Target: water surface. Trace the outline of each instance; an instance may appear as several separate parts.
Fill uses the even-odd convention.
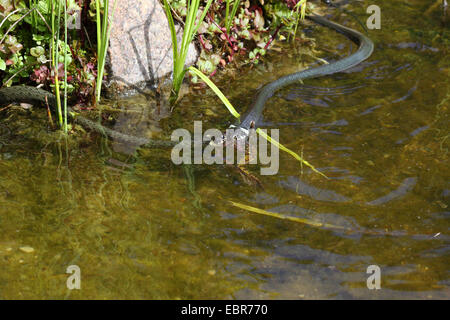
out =
[[[298,152],[331,179],[326,179],[310,170],[285,153],[280,153],[280,170],[276,176],[260,176],[258,167],[247,167],[262,183],[263,189],[248,185],[236,171],[229,167],[198,165],[189,168],[175,165],[170,161],[170,150],[141,149],[81,133],[66,140],[47,130],[47,121],[41,111],[8,110],[0,125],[0,298],[163,299],[192,299],[267,298],[271,299],[360,298],[449,298],[449,203],[450,191],[448,163],[449,141],[449,29],[442,23],[439,9],[424,16],[430,1],[381,1],[382,29],[368,31],[377,48],[369,60],[347,72],[287,87],[271,99],[264,114],[264,127],[280,129],[281,143]],[[232,117],[208,89],[190,91],[171,113],[166,104],[145,95],[117,102],[127,111],[117,117],[115,128],[133,134],[167,138],[175,128],[192,129],[194,120],[202,120],[204,128],[226,128],[232,121]],[[255,89],[267,82],[316,62],[303,54],[298,40],[295,45],[282,45],[282,54],[273,50],[261,65],[251,68],[247,67],[215,79],[234,105],[243,113],[251,101]],[[307,37],[314,37],[319,56],[330,61],[349,54],[355,47],[351,42],[327,29],[312,26],[305,29]],[[290,216],[342,226],[345,230],[309,225],[256,214],[233,206],[230,201]],[[77,264],[82,272],[81,290],[68,291],[66,267]],[[381,290],[367,290],[368,265],[378,265],[382,271]],[[352,1],[347,8],[365,20],[365,8],[374,1]],[[330,12],[333,20],[355,28],[361,28],[350,16]],[[32,247],[35,251],[26,253],[23,247]]]

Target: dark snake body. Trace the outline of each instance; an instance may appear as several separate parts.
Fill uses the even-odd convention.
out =
[[[315,15],[310,15],[306,18],[316,23],[334,30],[342,34],[355,43],[359,45],[358,51],[342,59],[332,63],[308,69],[282,77],[266,85],[259,91],[255,100],[248,113],[237,127],[246,130],[256,127],[260,119],[266,103],[275,92],[281,88],[308,78],[313,78],[332,74],[343,71],[357,65],[368,58],[372,53],[374,46],[371,40],[362,34],[354,30],[328,20],[322,17]],[[14,86],[7,88],[0,88],[0,106],[16,102],[22,102],[43,106],[47,103],[54,113],[56,109],[56,97],[51,93],[42,89],[28,86]],[[171,147],[179,142],[148,139],[124,134],[106,127],[98,123],[81,116],[73,116],[73,111],[69,108],[68,112],[73,121],[90,130],[106,135],[112,139],[145,147]]]
[[[47,102],[53,113],[56,113],[56,108],[57,104],[55,95],[45,90],[29,86],[15,86],[11,87],[0,89],[0,106],[16,102],[45,106]],[[88,119],[82,116],[73,116],[75,114],[71,108],[68,108],[68,115],[74,122],[79,124],[86,129],[102,134],[119,141],[146,147],[171,147],[175,145],[175,142],[166,140],[157,140],[133,136],[121,133],[115,130],[106,127],[97,122]]]
[[[249,112],[238,126],[247,130],[258,125],[260,119],[266,103],[273,95],[277,90],[290,84],[297,83],[302,80],[310,78],[314,78],[341,72],[355,66],[370,57],[374,48],[374,44],[370,39],[359,32],[328,20],[322,17],[315,15],[306,16],[306,18],[316,23],[334,30],[342,34],[359,46],[358,50],[354,53],[342,59],[332,63],[308,69],[295,73],[284,76],[266,85],[260,89],[251,107]]]

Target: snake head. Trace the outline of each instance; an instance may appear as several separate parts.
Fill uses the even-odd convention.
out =
[[[249,130],[245,128],[241,127],[237,127],[233,125],[231,125],[227,130],[225,134],[224,135],[223,134],[221,139],[213,140],[209,142],[210,145],[215,146],[226,146],[232,144],[234,144],[236,147],[241,148],[239,147],[245,148],[246,145],[249,137]]]
[[[230,129],[234,129],[227,132],[225,139],[226,140],[231,141],[235,140],[239,142],[240,141],[244,142],[248,139],[249,135],[249,130],[245,128],[241,127],[237,127],[232,125],[231,127],[230,125]]]

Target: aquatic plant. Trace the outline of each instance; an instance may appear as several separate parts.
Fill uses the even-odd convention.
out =
[[[286,0],[282,1],[276,0],[254,1],[222,0],[224,1],[214,1],[211,5],[205,18],[198,30],[198,35],[201,51],[197,66],[203,73],[213,76],[219,69],[225,68],[230,64],[234,67],[238,67],[243,64],[257,64],[275,39],[289,39],[297,30],[299,22],[306,11],[307,0]],[[175,18],[182,23],[187,19],[187,11],[186,0],[166,0]],[[195,82],[197,77],[191,78]]]
[[[71,51],[68,45],[68,25],[69,21],[68,8],[68,2],[64,0],[55,1],[47,0],[46,6],[47,12],[50,7],[51,31],[51,45],[50,45],[52,69],[54,74],[54,85],[57,104],[57,111],[58,123],[66,134],[68,131],[68,116],[67,112],[68,96],[68,90],[69,86],[68,81],[68,65],[73,61]],[[64,41],[60,41],[60,31],[63,27],[64,35]],[[70,7],[80,9],[73,0]],[[35,7],[38,12],[38,6],[44,4],[41,2],[37,2]],[[62,83],[60,83],[60,71],[64,72],[63,73]],[[61,102],[61,88],[63,91],[63,105]],[[46,23],[45,18],[42,17],[43,21]],[[62,53],[62,60],[60,56]],[[62,70],[60,70],[62,65]]]
[[[300,20],[302,20],[305,18],[306,8],[306,4],[307,0],[299,0],[295,6],[294,5],[294,10],[296,10],[296,13],[297,17],[293,34],[295,35],[297,32],[298,25]]]
[[[91,7],[87,7],[87,1],[69,0],[0,0],[0,72],[0,81],[3,86],[9,86],[15,83],[26,84],[31,81],[36,85],[51,89],[55,94],[57,101],[56,112],[57,124],[67,132],[68,128],[65,110],[70,96],[75,104],[84,105],[92,103],[94,97],[99,99],[103,80],[105,59],[109,36],[110,22],[112,16],[111,11],[107,0],[101,0],[91,1]],[[86,27],[90,30],[90,25],[85,25],[78,15],[82,15],[82,10],[86,10],[86,17],[90,17],[94,30],[96,21],[100,36],[97,48],[91,40]],[[96,2],[99,3],[100,10],[96,10]],[[77,20],[81,24],[74,24]],[[88,41],[84,41],[86,36]],[[96,19],[97,15],[101,18]]]
[[[192,66],[188,68],[188,70],[203,80],[214,92],[224,104],[233,116],[239,119],[240,115],[225,96],[215,84],[205,75],[199,70]],[[279,142],[273,139],[269,136],[263,131],[257,128],[256,133],[283,151],[289,154],[293,157],[300,162],[301,165],[305,165],[311,168],[315,172],[327,178],[329,178],[326,175],[319,171],[312,165],[302,157],[293,151],[289,149],[283,145]]]
[[[109,19],[109,0],[103,0],[102,2],[99,0],[95,0],[96,10],[97,41],[97,66],[98,74],[97,72],[96,93],[96,100],[100,102],[102,82],[103,80],[105,62],[106,58],[106,54],[109,41],[111,25],[111,21],[113,19],[116,4],[116,0],[114,0],[113,8],[111,14],[111,20]],[[101,16],[101,8],[103,8],[103,13]]]
[[[287,0],[283,1],[269,0],[264,7],[266,11],[266,17],[270,20],[272,25],[281,28],[281,32],[287,33],[288,40],[291,36],[295,36],[298,27],[299,21],[304,19],[306,12],[307,0]]]
[[[225,28],[228,34],[230,33],[230,29],[233,21],[236,15],[237,11],[238,7],[239,9],[240,0],[234,0],[233,6],[231,12],[230,11],[230,6],[231,0],[226,0],[226,7],[225,24]]]
[[[53,72],[55,75],[55,93],[57,104],[57,115],[59,122],[60,127],[63,127],[63,119],[61,103],[60,95],[59,74],[59,44],[60,20],[60,12],[61,14],[60,5],[60,1],[55,2],[51,2],[51,57]],[[65,82],[65,88],[67,83],[67,79]],[[67,63],[67,59],[64,59],[66,63]]]
[[[197,33],[198,29],[203,21],[210,6],[211,6],[212,0],[208,0],[198,20],[197,17],[200,12],[200,0],[189,0],[186,13],[186,19],[181,44],[179,47],[176,33],[174,20],[172,14],[170,6],[167,0],[164,0],[164,6],[168,21],[172,39],[173,59],[173,79],[171,100],[172,104],[177,98],[186,71],[185,66],[185,62],[189,47],[194,38]]]

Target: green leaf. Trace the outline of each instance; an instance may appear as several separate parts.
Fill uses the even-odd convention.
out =
[[[41,41],[47,39],[49,39],[49,37],[50,36],[46,35],[33,34],[32,36],[33,40],[37,41],[35,42]]]
[[[237,118],[240,118],[240,115],[231,104],[229,101],[211,80],[200,71],[194,67],[193,68],[192,66],[187,69],[189,70],[202,79],[214,92],[221,100],[225,105],[232,115]]]
[[[46,15],[50,13],[50,11],[47,5],[47,1],[42,0],[40,1],[39,1],[37,5],[37,9],[39,10],[41,14]]]
[[[39,57],[45,53],[45,51],[43,47],[41,46],[36,46],[38,47],[34,47],[30,49],[30,54],[35,57]]]
[[[2,71],[6,70],[6,64],[4,60],[0,58],[0,70],[4,70]]]
[[[37,60],[43,64],[45,64],[47,61],[47,59],[45,55],[40,55],[42,56],[39,56]]]
[[[15,22],[21,18],[23,16],[19,14],[14,14],[12,15],[7,19],[11,22]]]
[[[258,214],[272,217],[284,220],[287,220],[308,225],[314,227],[321,227],[351,231],[346,228],[342,226],[325,223],[304,218],[295,217],[274,212],[269,211],[254,207],[239,203],[231,201],[228,202],[236,207]]]
[[[277,147],[282,150],[289,154],[299,161],[300,163],[304,164],[309,167],[315,172],[323,176],[328,179],[326,175],[319,171],[307,161],[303,159],[303,158],[293,151],[289,149],[277,141],[272,139],[272,138],[265,133],[259,128],[257,128],[256,131],[258,134]]]

